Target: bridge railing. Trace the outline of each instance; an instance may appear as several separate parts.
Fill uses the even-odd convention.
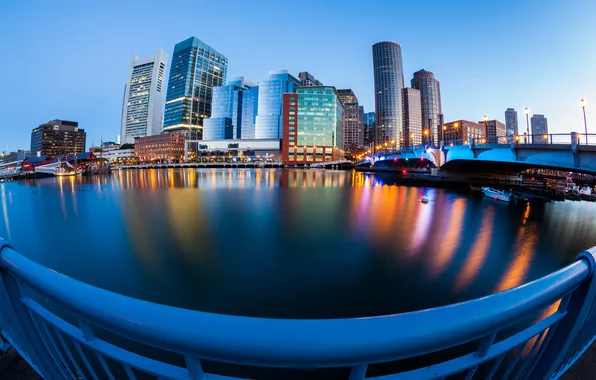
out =
[[[508,136],[495,136],[479,138],[471,138],[445,141],[445,146],[471,145],[478,146],[493,144],[509,144],[513,143],[517,145],[530,144],[548,144],[567,145],[571,146],[574,142],[578,145],[596,145],[596,134],[566,133],[532,134],[523,133],[518,135]]]
[[[240,379],[238,368],[300,370],[343,368],[346,379],[440,379],[455,374],[463,374],[470,380],[475,374],[480,378],[550,378],[565,370],[593,339],[596,328],[595,307],[596,283],[593,279],[596,266],[596,247],[582,253],[574,263],[547,276],[519,287],[489,296],[457,304],[409,313],[366,318],[314,320],[265,319],[213,314],[170,307],[127,297],[79,282],[31,261],[0,241],[0,324],[2,334],[45,379],[96,379],[133,378],[143,373],[159,379]],[[419,359],[413,366],[380,368],[377,363],[401,361],[406,359]],[[175,356],[176,360],[143,353],[150,348],[164,350]],[[517,330],[504,334],[509,329],[533,315],[537,316]],[[123,340],[134,343],[135,350],[119,343]],[[432,364],[423,361],[430,356],[439,355]],[[61,309],[63,317],[53,311],[51,305]],[[455,351],[457,355],[440,354]]]

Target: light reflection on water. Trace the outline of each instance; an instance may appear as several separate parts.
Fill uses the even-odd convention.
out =
[[[506,204],[449,190],[396,186],[394,177],[350,172],[259,169],[253,170],[165,170],[121,171],[110,176],[54,178],[0,184],[3,221],[0,225],[0,236],[7,237],[20,252],[67,275],[110,290],[161,303],[207,311],[256,316],[305,318],[376,315],[420,309],[466,300],[515,287],[565,266],[583,249],[596,245],[596,204],[571,202],[527,206]],[[424,194],[431,200],[426,204],[419,201]]]

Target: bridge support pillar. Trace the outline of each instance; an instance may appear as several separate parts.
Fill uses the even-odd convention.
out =
[[[579,155],[577,151],[577,147],[579,140],[579,134],[576,132],[571,132],[571,145],[574,162],[574,167],[579,167],[580,165]]]

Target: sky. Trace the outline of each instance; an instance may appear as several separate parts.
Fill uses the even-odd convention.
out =
[[[171,57],[175,44],[191,36],[196,36],[228,57],[228,78],[243,76],[259,81],[267,79],[270,70],[286,69],[293,73],[308,71],[325,84],[354,90],[366,112],[374,111],[372,44],[381,41],[396,41],[402,46],[405,82],[408,87],[414,72],[423,68],[432,71],[441,84],[442,104],[446,122],[459,119],[478,121],[486,114],[489,118],[504,121],[504,110],[509,107],[517,108],[521,128],[525,126],[523,108],[546,115],[552,134],[584,130],[580,99],[585,97],[589,128],[596,134],[596,3],[592,0],[513,0],[483,1],[407,0],[369,1],[304,0],[297,2],[278,0],[168,0],[87,0],[23,0],[5,2],[0,9],[0,71],[4,88],[0,93],[0,150],[30,149],[30,131],[43,122],[55,119],[75,120],[87,133],[87,146],[116,138],[120,132],[123,92],[132,55],[152,56],[157,48],[163,48]]]

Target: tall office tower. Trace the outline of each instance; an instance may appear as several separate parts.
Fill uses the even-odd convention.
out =
[[[532,137],[529,141],[536,144],[548,143],[548,127],[547,118],[540,114],[534,114],[531,118],[531,131]]]
[[[301,85],[301,82],[294,76],[290,74],[285,70],[280,71],[272,71],[268,80],[259,83],[258,98],[258,108],[255,126],[255,139],[283,138],[282,125],[282,119],[284,102],[283,101],[283,93],[295,93],[295,88]]]
[[[518,134],[519,133],[518,128],[518,123],[517,112],[515,109],[511,108],[507,108],[505,112],[505,121],[506,135],[510,137],[514,137],[513,136]]]
[[[364,114],[364,142],[366,146],[374,143],[375,131],[376,116],[375,112],[368,112]]]
[[[175,45],[170,70],[166,100],[163,132],[180,132],[185,133],[187,139],[198,139],[202,138],[203,120],[211,116],[213,93],[213,88],[224,85],[227,72],[227,58],[217,51],[195,37],[192,37]]]
[[[155,135],[161,133],[162,126],[164,90],[163,85],[168,56],[162,49],[158,49],[153,57],[139,59],[136,55],[132,58],[125,90],[121,124],[121,143],[134,143],[134,138]]]
[[[324,85],[311,74],[308,72],[300,72],[298,77],[301,83],[301,86],[322,86]]]
[[[403,125],[402,104],[402,91],[404,87],[404,79],[401,49],[400,45],[394,42],[380,42],[372,46],[373,58],[374,79],[375,93],[376,128],[375,144],[389,143],[392,141],[399,141],[402,136]]]
[[[348,151],[354,151],[363,147],[364,145],[364,114],[363,107],[358,105],[358,99],[351,89],[341,89],[336,91],[344,107],[343,120],[343,150]]]
[[[403,88],[403,105],[404,125],[403,136],[399,143],[400,147],[408,147],[421,144],[429,144],[431,139],[430,132],[423,134],[422,121],[421,95],[419,89],[409,88]]]
[[[37,154],[53,156],[68,154],[75,154],[84,153],[86,149],[86,135],[85,130],[78,127],[78,122],[62,120],[57,119],[42,124],[37,128],[33,129],[31,135],[31,143],[30,148],[32,154]]]
[[[258,84],[243,91],[242,104],[242,118],[241,123],[242,125],[240,137],[242,139],[255,139],[255,126],[258,109],[259,89]]]
[[[438,80],[436,80],[433,73],[424,69],[414,73],[413,79],[411,81],[411,87],[420,90],[422,111],[422,125],[423,131],[428,131],[428,135],[430,136],[430,143],[438,147],[441,136],[440,114],[442,113],[441,105],[440,84]]]

